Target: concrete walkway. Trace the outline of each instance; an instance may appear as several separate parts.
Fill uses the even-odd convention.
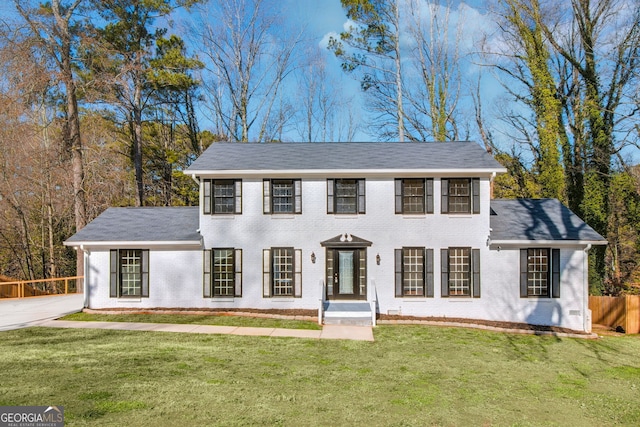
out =
[[[226,334],[248,336],[286,337],[321,339],[339,339],[369,341],[374,341],[372,327],[336,325],[325,325],[322,330],[310,330],[277,328],[245,327],[184,324],[147,323],[129,322],[72,321],[56,320],[46,320],[39,322],[34,322],[29,326],[37,326],[57,328],[98,329],[167,332],[209,334]]]
[[[32,297],[16,299],[0,299],[0,331],[23,328],[30,326],[35,322],[54,319],[69,314],[81,311],[83,307],[84,294],[70,294],[63,295]]]
[[[57,328],[100,329],[138,331],[172,332],[181,333],[214,334],[226,334],[248,336],[286,337],[321,339],[338,339],[368,341],[374,341],[372,327],[333,325],[325,325],[322,330],[312,330],[294,329],[251,327],[219,326],[211,325],[177,324],[153,323],[123,322],[77,321],[51,320],[46,320],[39,322],[34,322],[29,326],[37,326]]]
[[[61,328],[100,329],[145,331],[176,332],[210,334],[228,334],[250,336],[290,337],[320,339],[341,339],[350,340],[373,341],[372,327],[366,327],[339,325],[325,325],[322,330],[311,330],[272,328],[246,327],[181,324],[174,324],[119,322],[73,321],[54,320],[69,314],[81,311],[83,307],[83,294],[78,294],[66,295],[34,297],[18,299],[0,299],[0,331],[4,331],[34,326]]]

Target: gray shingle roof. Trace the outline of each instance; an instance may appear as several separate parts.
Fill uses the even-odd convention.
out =
[[[579,241],[606,244],[606,240],[557,199],[524,199],[504,200],[491,200],[491,210],[490,225],[492,230],[490,236],[492,241],[526,240],[567,241]]]
[[[195,242],[202,240],[199,231],[199,212],[198,207],[144,207],[140,208],[128,207],[109,208],[77,233],[68,239],[64,244],[73,245],[91,242],[97,243],[104,242]]]
[[[187,169],[186,173],[196,173],[210,171],[257,170],[374,170],[397,169],[488,169],[492,171],[504,171],[503,167],[479,145],[473,142],[421,143],[383,143],[379,142],[345,143],[214,143]]]

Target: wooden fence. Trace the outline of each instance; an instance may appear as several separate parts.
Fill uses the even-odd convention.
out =
[[[589,307],[592,312],[592,323],[607,326],[614,328],[621,326],[628,333],[636,334],[640,333],[640,296],[636,295],[629,295],[620,297],[594,296],[589,296]]]
[[[72,277],[43,279],[24,281],[4,282],[0,282],[0,298],[20,298],[33,296],[66,294],[75,293],[79,290],[77,286],[78,281],[83,279],[83,276],[76,276]]]

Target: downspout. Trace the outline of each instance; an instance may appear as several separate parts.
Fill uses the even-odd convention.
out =
[[[592,246],[592,244],[588,243],[584,250],[583,265],[583,284],[586,283],[587,285],[584,290],[583,303],[583,311],[584,315],[583,320],[583,328],[585,332],[591,333],[592,329],[592,315],[589,309],[588,303],[589,299],[588,271],[588,253]]]
[[[496,172],[493,172],[490,178],[490,199],[493,200],[494,196],[494,181],[496,177]]]
[[[84,245],[80,245],[80,249],[83,251],[84,255],[84,287],[83,285],[84,291],[84,297],[83,308],[89,308],[89,298],[90,290],[88,285],[90,282],[89,278],[90,276],[90,264],[89,259],[90,255],[90,251],[85,249]]]

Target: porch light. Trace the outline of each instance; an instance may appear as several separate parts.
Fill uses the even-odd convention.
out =
[[[379,254],[379,252],[376,256],[376,261],[377,265],[380,265],[381,258]]]
[[[314,252],[312,252],[310,256],[311,260],[311,261],[314,265],[316,261],[316,256]]]

